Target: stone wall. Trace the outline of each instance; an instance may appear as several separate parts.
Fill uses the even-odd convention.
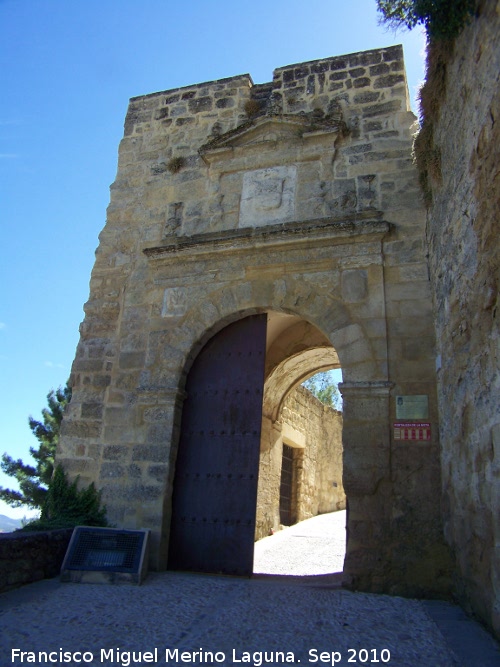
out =
[[[283,405],[280,423],[274,425],[274,429],[264,428],[261,443],[256,525],[256,539],[260,539],[280,529],[279,501],[283,443],[293,447],[297,456],[294,483],[295,496],[293,500],[294,517],[295,523],[323,513],[345,509],[346,500],[342,482],[342,413],[322,403],[303,387],[298,387],[287,396]]]
[[[496,0],[480,2],[480,16],[469,25],[458,39],[447,65],[446,91],[434,132],[434,141],[441,154],[441,182],[433,181],[433,203],[427,223],[437,338],[439,402],[441,430],[445,533],[454,550],[458,572],[457,587],[463,602],[500,634],[500,380],[499,290],[500,274],[499,249],[500,171],[500,41],[500,3]]]
[[[151,529],[151,568],[167,567],[172,495],[186,379],[196,355],[209,340],[233,321],[258,312],[269,316],[264,397],[264,429],[275,429],[284,395],[316,371],[341,366],[343,374],[343,484],[350,504],[345,576],[350,587],[409,594],[446,591],[448,583],[447,556],[442,540],[439,444],[432,309],[424,245],[425,215],[411,154],[415,117],[409,108],[402,47],[396,46],[277,68],[270,83],[254,85],[248,74],[131,99],[105,226],[101,234],[71,380],[73,396],[63,422],[57,458],[69,473],[102,489],[110,520],[119,527]],[[428,439],[401,439],[397,430],[397,397],[427,396]]]
[[[58,530],[29,533],[9,533],[0,535],[0,593],[5,591],[46,578],[58,576],[72,533],[74,529],[62,529]]]

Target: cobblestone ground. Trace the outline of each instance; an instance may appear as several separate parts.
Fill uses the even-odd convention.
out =
[[[28,664],[41,665],[150,665],[216,664],[243,667],[247,665],[370,665],[398,667],[498,667],[500,663],[498,648],[489,635],[452,605],[440,602],[433,604],[394,597],[348,592],[331,583],[331,577],[270,579],[261,574],[249,579],[167,572],[150,574],[142,586],[125,585],[63,584],[56,579],[40,582],[0,595],[0,666]],[[333,538],[323,526],[318,537],[320,520],[281,532],[273,541],[267,538],[257,547],[256,570],[270,570],[274,555],[276,569],[303,567],[306,575],[322,550],[328,551],[326,541]],[[292,556],[295,546],[299,549],[296,557]],[[342,522],[338,515],[331,520]]]
[[[287,528],[257,542],[254,551],[254,572],[281,575],[319,575],[342,572],[345,552],[346,532],[345,534],[346,514],[345,510],[333,513],[321,515]]]

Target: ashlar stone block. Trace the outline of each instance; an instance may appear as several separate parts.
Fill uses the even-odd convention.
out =
[[[368,295],[368,276],[366,270],[358,269],[354,270],[346,270],[341,273],[341,291],[343,299],[348,303],[357,303],[365,300]]]

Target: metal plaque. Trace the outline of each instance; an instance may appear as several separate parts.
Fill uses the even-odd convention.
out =
[[[409,395],[405,396],[396,396],[396,418],[399,420],[420,420],[429,418],[428,399],[428,395]]]
[[[147,560],[148,530],[123,530],[110,528],[79,526],[74,529],[61,569],[61,580],[75,582],[112,583],[123,581],[140,584],[146,575],[148,564]]]

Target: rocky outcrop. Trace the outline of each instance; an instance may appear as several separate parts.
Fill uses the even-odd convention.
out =
[[[440,155],[440,173],[431,180],[432,202],[428,218],[428,238],[437,340],[438,378],[444,507],[445,535],[455,554],[457,569],[457,590],[464,604],[500,633],[500,297],[499,226],[500,192],[500,4],[497,0],[487,0],[479,4],[479,15],[456,40],[453,53],[446,61],[445,91],[439,101],[440,113],[433,123],[434,148]]]

